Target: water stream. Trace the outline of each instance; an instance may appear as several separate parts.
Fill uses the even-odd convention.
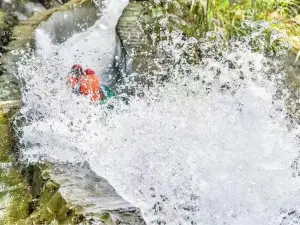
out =
[[[24,106],[21,111],[30,121],[23,129],[22,144],[22,160],[33,162],[44,160],[58,163],[87,162],[95,173],[108,180],[120,195],[126,200],[141,209],[147,224],[157,224],[250,225],[299,224],[299,179],[293,176],[292,162],[298,154],[297,127],[291,127],[285,116],[284,99],[274,99],[277,85],[284,73],[270,74],[269,69],[275,65],[259,53],[255,53],[244,43],[233,43],[231,48],[223,53],[222,58],[207,56],[201,65],[194,66],[183,64],[181,68],[173,67],[170,82],[145,90],[143,98],[132,96],[128,105],[113,99],[114,109],[107,109],[105,105],[97,105],[90,103],[88,99],[71,94],[65,85],[67,72],[72,64],[78,63],[95,69],[104,82],[110,83],[110,76],[104,71],[113,60],[116,41],[114,28],[127,0],[112,0],[104,2],[104,7],[100,19],[92,26],[83,32],[75,34],[62,43],[53,43],[46,29],[37,29],[37,41],[39,48],[37,54],[20,67],[20,76],[26,80],[26,87],[23,91]],[[174,43],[161,43],[174,60],[180,61],[182,49],[175,42],[182,42],[180,35],[175,35]],[[234,64],[234,68],[228,65],[229,61]],[[206,43],[205,48],[214,43]]]

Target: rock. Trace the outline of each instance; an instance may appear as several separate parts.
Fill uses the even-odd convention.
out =
[[[14,147],[14,143],[11,126],[11,117],[16,110],[9,110],[9,112],[4,112],[0,109],[0,161],[1,165],[0,172],[0,224],[16,224],[16,220],[17,221],[24,218],[28,215],[28,203],[31,198],[27,190],[28,184],[24,180],[20,174],[18,166],[16,164],[16,160],[13,154]],[[0,105],[5,108],[9,105],[16,105],[12,102],[5,102]]]
[[[76,33],[80,33],[84,30],[86,30],[94,24],[98,20],[99,14],[99,8],[92,4],[84,7],[77,7],[76,10],[70,10],[66,12],[57,12],[54,14],[46,21],[43,24],[39,25],[39,29],[47,31],[47,32],[51,38],[53,43],[61,43],[65,41]]]
[[[0,5],[1,5],[1,8],[7,11],[8,11],[15,16],[21,21],[25,20],[29,17],[33,15],[35,13],[40,12],[45,10],[45,7],[41,4],[37,2],[25,1],[27,2],[22,1],[18,1],[12,0],[14,1],[2,1]]]
[[[85,222],[87,225],[91,221],[97,224],[117,224],[140,225],[146,225],[140,214],[139,210],[131,206],[120,197],[114,190],[107,181],[97,176],[90,170],[86,167],[70,165],[52,165],[38,164],[24,168],[23,173],[27,178],[30,186],[30,191],[33,201],[30,202],[31,212],[29,216],[23,220],[18,220],[19,224],[28,224],[45,222],[49,223],[56,221],[60,224],[76,224]]]
[[[4,71],[4,75],[3,73],[0,77],[0,101],[15,100],[21,99],[20,98],[20,94],[21,96],[20,89],[20,88],[18,80],[13,76],[12,76]]]
[[[144,5],[138,2],[132,2],[127,6],[119,20],[117,27],[118,34],[121,40],[123,46],[127,54],[130,55],[136,53],[138,54],[143,52],[147,45],[147,43],[145,39],[145,35],[141,26],[141,24],[139,24],[138,20],[144,13],[145,10]]]
[[[122,69],[128,74],[139,74],[133,77],[134,76],[129,77],[129,82],[132,82],[145,85],[149,85],[150,83],[149,78],[157,68],[154,62],[155,56],[155,49],[152,44],[145,32],[144,25],[142,21],[147,21],[150,15],[148,6],[146,1],[131,1],[124,11],[122,15],[119,20],[117,27],[117,33],[120,39],[122,47],[122,56],[125,60],[125,68]],[[130,88],[126,90],[129,94],[135,93],[134,88]],[[124,78],[124,80],[128,80],[128,78]]]
[[[38,164],[29,166],[16,163],[16,158],[13,153],[14,149],[14,143],[11,126],[11,119],[14,112],[19,106],[19,101],[0,102],[0,191],[0,225],[13,224],[21,225],[40,224],[51,224],[55,221],[58,224],[104,224],[111,225],[116,224],[141,225],[145,225],[138,209],[131,206],[120,197],[114,190],[107,181],[97,176],[91,171],[87,167],[83,168],[79,166],[69,165],[72,166]],[[5,113],[2,109],[11,108],[10,112]]]
[[[155,1],[152,0],[148,1],[131,1],[124,11],[123,14],[119,20],[117,27],[117,31],[123,48],[123,56],[125,59],[125,70],[127,74],[136,74],[135,77],[129,76],[130,83],[133,79],[133,83],[143,84],[147,86],[151,86],[153,81],[162,81],[165,79],[165,75],[153,76],[154,75],[163,74],[162,69],[164,63],[161,63],[162,60],[167,61],[168,59],[166,56],[157,51],[157,45],[160,41],[171,37],[167,35],[174,27],[170,21],[166,20],[167,16],[165,10],[167,4],[165,0],[160,4],[155,3]],[[197,54],[198,50],[196,46],[192,46],[193,50],[193,54],[192,56],[187,53],[187,58],[193,58],[190,63],[195,63],[199,58]],[[177,4],[172,2],[171,1],[170,5]],[[172,65],[172,62],[168,62],[168,65]],[[134,92],[134,90],[130,90],[129,92]],[[182,14],[181,10],[178,14]]]
[[[7,114],[9,111],[19,109],[21,106],[21,101],[17,100],[14,100],[10,101],[0,101],[0,113],[5,114]]]
[[[56,1],[53,0],[39,0],[39,1],[44,7],[48,9],[53,7],[54,6],[54,2]]]
[[[20,12],[24,13],[25,16],[28,17],[32,16],[33,14],[42,12],[46,10],[46,8],[40,3],[32,2],[28,2],[26,3],[25,3],[23,8],[25,8]]]
[[[68,165],[63,165],[55,166],[50,174],[53,180],[60,184],[60,191],[68,202],[74,205],[79,205],[83,207],[82,215],[94,215],[94,220],[97,214],[101,221],[104,215],[108,217],[106,221],[112,220],[114,222],[119,221],[119,224],[145,225],[145,223],[141,216],[140,210],[127,202],[121,197],[109,183],[107,180],[98,176],[86,165],[66,164]]]
[[[1,48],[1,52],[2,54],[3,50],[2,46],[6,46],[10,40],[11,35],[13,27],[18,24],[18,21],[16,17],[12,13],[8,11],[4,11],[3,9],[0,9],[0,45],[2,49]]]
[[[49,9],[55,7],[56,7],[60,4],[64,4],[68,2],[70,0],[38,0],[45,8]]]
[[[28,19],[24,21],[22,21],[19,25],[14,27],[12,31],[11,41],[9,43],[5,48],[7,52],[2,55],[0,62],[0,67],[4,74],[0,80],[0,96],[0,100],[9,100],[16,99],[20,97],[19,88],[19,82],[15,76],[17,73],[17,68],[16,64],[20,59],[21,57],[30,56],[34,47],[35,28],[45,21],[55,13],[58,12],[72,10],[76,7],[80,7],[82,5],[86,5],[95,4],[90,0],[72,0],[64,5],[57,8],[54,8],[35,14]]]
[[[18,220],[18,224],[31,224],[36,223],[40,224],[45,222],[49,224],[54,221],[56,221],[60,224],[76,224],[84,221],[85,219],[81,212],[83,207],[71,205],[67,202],[59,191],[60,185],[51,179],[49,175],[49,171],[47,165],[32,165],[28,167],[24,168],[23,173],[27,177],[30,187],[29,191],[34,200],[30,202],[31,208],[31,213],[27,217],[22,220]]]

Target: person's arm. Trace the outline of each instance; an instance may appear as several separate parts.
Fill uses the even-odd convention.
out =
[[[102,87],[100,84],[99,93],[100,95],[103,100],[106,96],[105,97],[105,92],[104,92]]]

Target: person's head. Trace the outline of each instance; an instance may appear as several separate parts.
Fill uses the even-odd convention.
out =
[[[78,64],[74,64],[76,65],[73,65],[71,71],[71,75],[77,77],[77,78],[84,75],[82,66]]]
[[[91,69],[87,69],[84,71],[86,75],[94,75],[95,73],[95,71]]]

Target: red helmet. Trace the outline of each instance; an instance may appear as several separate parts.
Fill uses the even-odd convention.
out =
[[[95,71],[91,69],[86,69],[85,72],[88,76],[89,75],[95,74]]]
[[[72,74],[77,77],[81,76],[85,73],[83,73],[83,69],[81,65],[77,64],[76,64],[72,66],[71,73]]]
[[[72,66],[72,69],[81,69],[82,70],[83,69],[81,65],[77,64],[76,64]]]

